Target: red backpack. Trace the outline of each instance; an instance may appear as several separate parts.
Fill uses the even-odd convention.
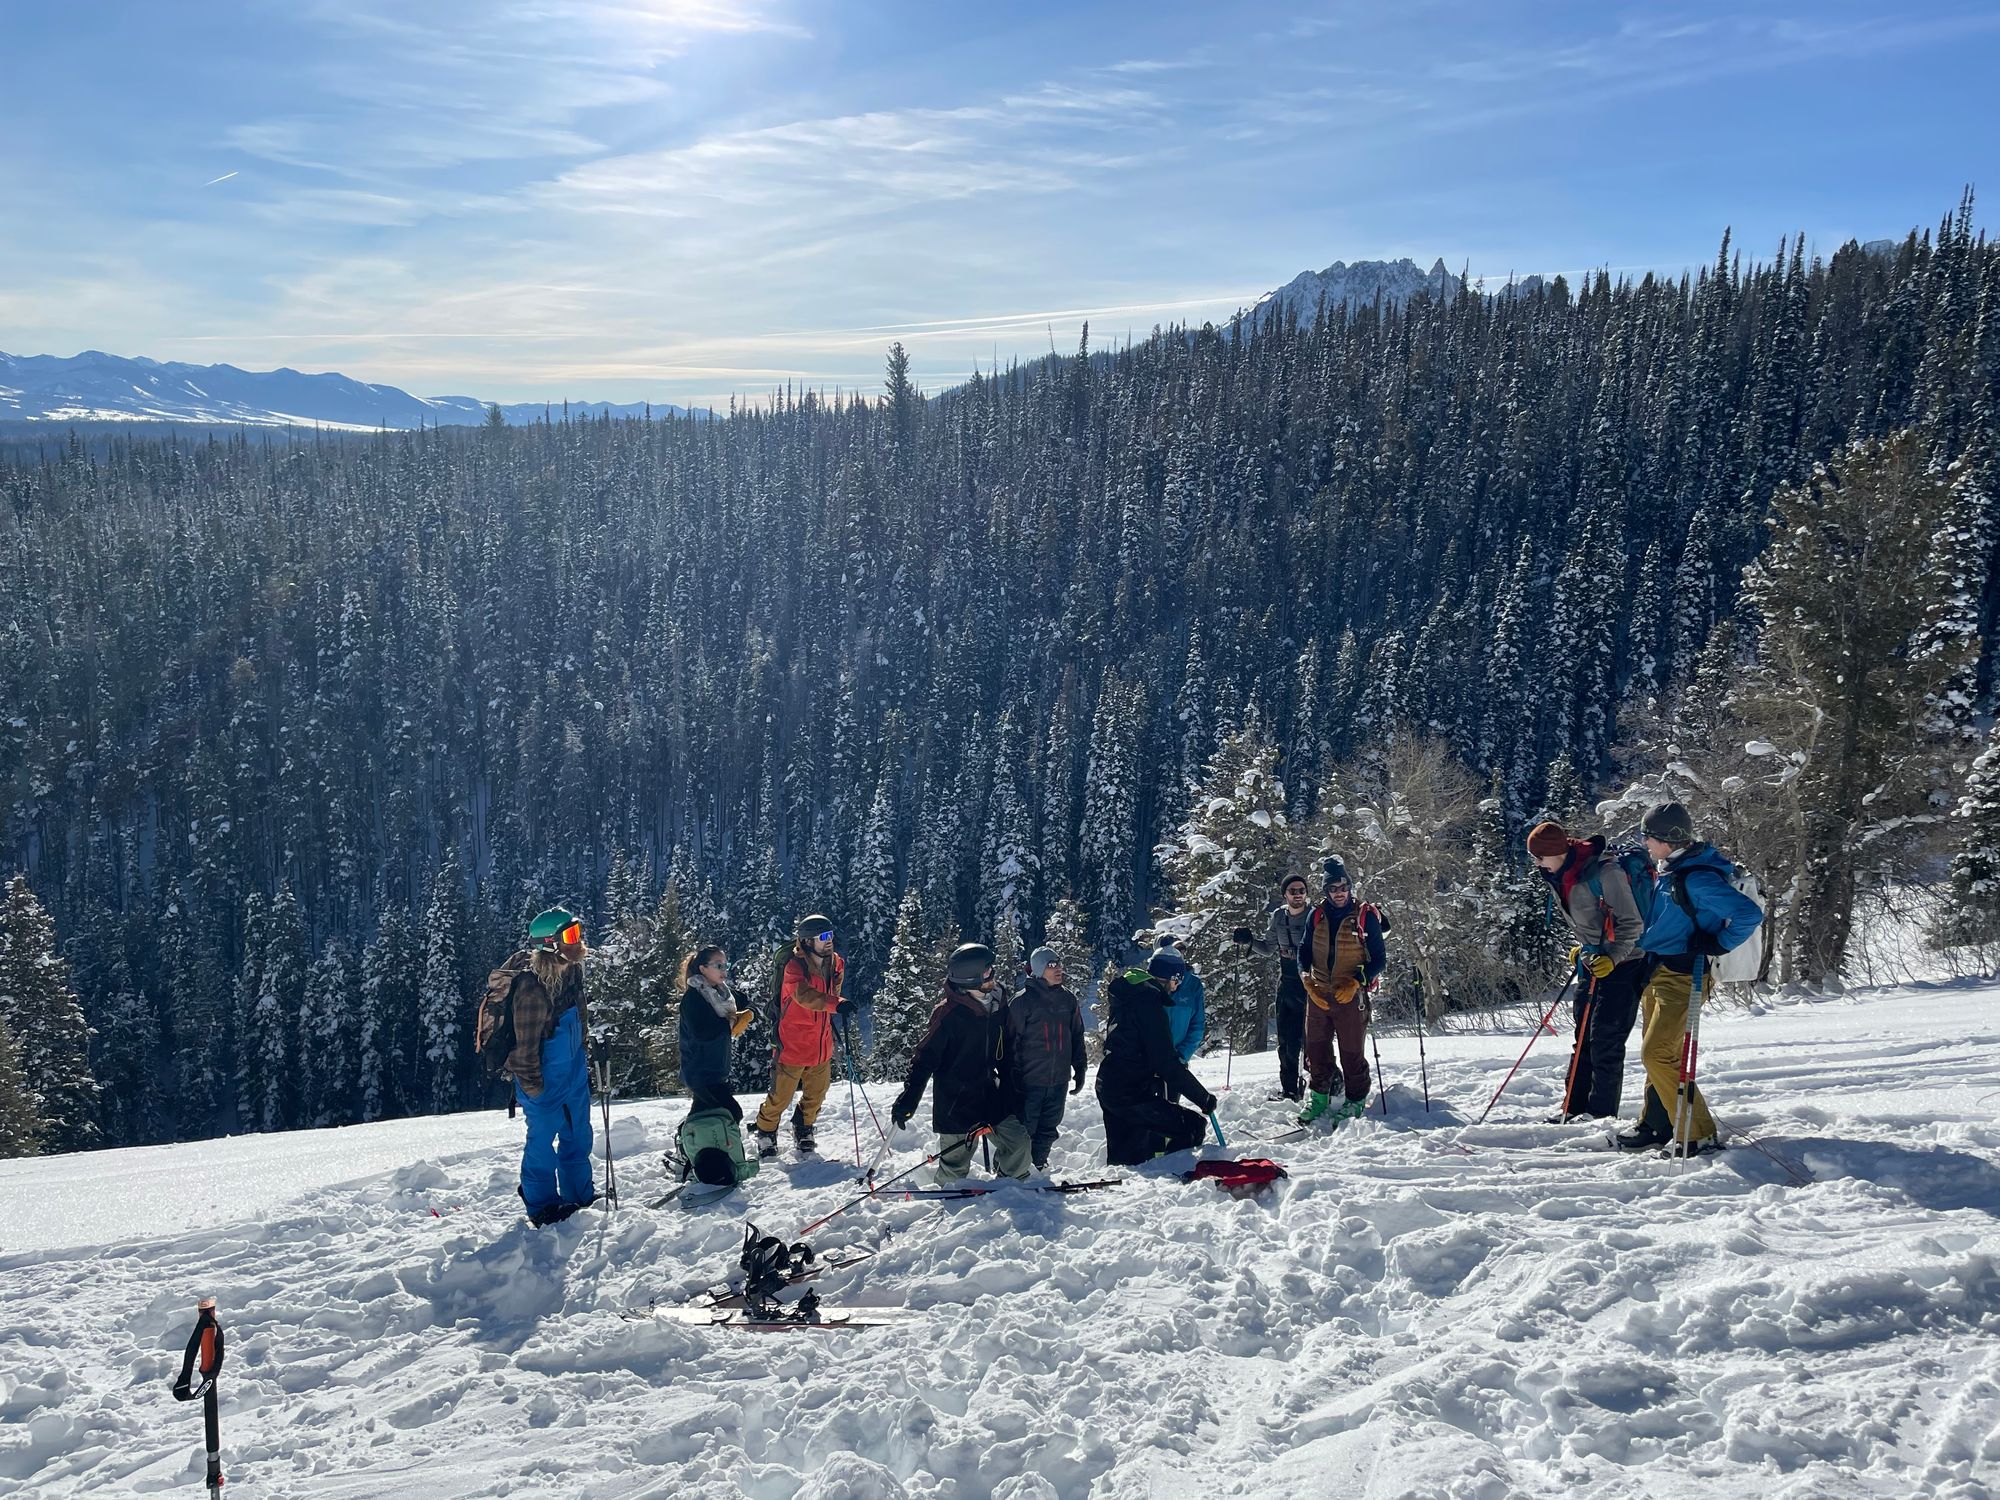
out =
[[[1184,1175],[1184,1181],[1211,1180],[1226,1191],[1237,1197],[1256,1192],[1275,1181],[1289,1175],[1284,1167],[1268,1159],[1257,1158],[1238,1160],[1204,1160],[1197,1163],[1193,1171]]]

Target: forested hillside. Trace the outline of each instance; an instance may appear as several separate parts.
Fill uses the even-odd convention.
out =
[[[1992,506],[2000,428],[2000,251],[1973,232],[1970,207],[1893,251],[1807,259],[1802,241],[1747,265],[1729,244],[1702,275],[1454,295],[1235,328],[1171,329],[1098,361],[1085,352],[920,398],[893,350],[883,397],[803,393],[717,421],[595,421],[395,434],[335,444],[133,444],[0,471],[0,868],[18,868],[49,911],[91,1026],[102,1141],[135,1141],[455,1107],[479,1095],[469,1056],[470,995],[539,905],[578,902],[609,943],[604,1006],[648,1082],[668,1041],[641,1053],[681,932],[719,933],[756,970],[803,910],[830,912],[870,994],[899,925],[1032,942],[1066,894],[1105,955],[1167,899],[1154,847],[1178,831],[1204,778],[1233,781],[1267,738],[1273,802],[1296,841],[1368,836],[1356,806],[1399,739],[1476,793],[1462,843],[1497,866],[1531,815],[1614,792],[1661,755],[1662,728],[1712,715],[1770,628],[1742,587],[1779,493],[1859,439],[1901,439],[1931,497],[1912,523],[1955,540],[1913,561],[1959,581],[1922,598],[1902,647],[1945,640],[1928,690],[1943,771],[1921,794],[1935,812],[1959,795],[1960,743],[1990,716],[1996,631]]]

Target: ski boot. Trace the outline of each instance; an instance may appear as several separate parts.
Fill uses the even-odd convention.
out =
[[[1368,1102],[1364,1099],[1346,1101],[1337,1109],[1333,1111],[1333,1122],[1336,1128],[1341,1124],[1359,1118],[1366,1112]]]
[[[1328,1111],[1331,1105],[1331,1095],[1314,1090],[1310,1096],[1310,1101],[1297,1118],[1300,1125],[1312,1124]]]
[[[792,1121],[792,1133],[796,1151],[803,1156],[816,1155],[816,1134],[813,1126],[805,1124],[799,1116],[795,1115]]]
[[[776,1132],[752,1128],[756,1143],[756,1154],[760,1160],[775,1157],[778,1151],[778,1138]]]
[[[1625,1151],[1643,1151],[1655,1149],[1666,1144],[1671,1137],[1671,1132],[1660,1133],[1647,1129],[1642,1125],[1631,1130],[1614,1134],[1611,1142],[1619,1149]]]

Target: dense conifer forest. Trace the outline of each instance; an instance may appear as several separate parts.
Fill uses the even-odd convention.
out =
[[[1731,243],[1697,276],[1568,282],[1158,333],[1141,343],[987,373],[926,400],[894,348],[881,394],[794,393],[718,420],[595,421],[386,434],[359,442],[133,441],[19,457],[0,471],[0,872],[26,876],[6,910],[54,935],[0,946],[0,1092],[49,1086],[31,1146],[128,1143],[463,1107],[485,1098],[469,1049],[473,996],[539,906],[577,905],[598,943],[599,1022],[631,1089],[672,1084],[671,969],[692,933],[727,942],[754,997],[799,913],[829,913],[865,999],[890,975],[899,1014],[917,1006],[932,953],[962,932],[1016,953],[1057,921],[1109,960],[1168,907],[1188,918],[1217,889],[1259,911],[1279,868],[1333,842],[1367,881],[1394,864],[1409,939],[1391,960],[1390,993],[1433,1014],[1501,1001],[1548,974],[1536,896],[1514,863],[1527,822],[1686,773],[1760,863],[1785,923],[1771,976],[1813,981],[1837,975],[1847,932],[1794,917],[1856,898],[1857,849],[1957,880],[1961,914],[1996,900],[2000,767],[1974,756],[1993,709],[2000,434],[2000,250],[1974,231],[1969,202],[1933,232],[1810,258],[1801,239],[1750,262]],[[1843,749],[1790,741],[1856,673],[1808,669],[1856,645],[1813,630],[1853,566],[1906,601],[1870,660],[1891,670]],[[1796,767],[1754,803],[1797,815],[1761,833],[1721,758]],[[1190,866],[1253,826],[1263,834],[1250,878],[1216,883]],[[88,1024],[95,1106],[77,1103],[78,1032],[36,1021],[72,991]],[[1797,541],[1871,484],[1877,497],[1818,549]],[[1250,1046],[1255,977],[1218,1003]],[[1859,561],[1842,551],[1873,526],[1905,528]],[[1431,842],[1390,860],[1398,816]]]

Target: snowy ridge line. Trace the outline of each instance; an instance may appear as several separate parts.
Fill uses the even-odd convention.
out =
[[[1432,1115],[1412,1099],[1282,1150],[1291,1177],[1250,1199],[1179,1181],[1185,1155],[1133,1171],[1117,1194],[992,1194],[939,1213],[865,1204],[813,1239],[824,1257],[872,1247],[828,1304],[906,1307],[855,1338],[754,1338],[667,1319],[619,1316],[649,1296],[696,1299],[741,1253],[742,1217],[625,1207],[530,1231],[512,1195],[519,1138],[497,1112],[327,1133],[403,1164],[338,1186],[283,1177],[284,1136],[246,1166],[233,1142],[162,1148],[184,1182],[200,1184],[212,1155],[236,1190],[235,1213],[148,1241],[104,1207],[105,1248],[43,1259],[9,1241],[8,1294],[37,1315],[0,1337],[0,1495],[54,1497],[178,1489],[199,1473],[199,1425],[166,1394],[199,1295],[214,1294],[232,1342],[221,1394],[227,1472],[245,1495],[474,1497],[501,1494],[1047,1497],[1145,1494],[1675,1497],[1705,1495],[1984,1497],[2000,1457],[2000,1124],[1978,1107],[2000,1039],[1992,987],[1912,990],[1715,1018],[1704,1031],[1714,1106],[1810,1169],[1818,1181],[1795,1189],[1756,1151],[1731,1150],[1678,1174],[1649,1158],[1553,1150],[1575,1127],[1458,1122],[1518,1049],[1518,1037],[1431,1036]],[[851,1162],[778,1158],[742,1195],[759,1224],[801,1224],[851,1190]],[[65,1177],[87,1192],[97,1163],[90,1155],[5,1164],[0,1225],[33,1227]],[[685,1105],[649,1100],[615,1108],[613,1144],[646,1193]],[[1284,1114],[1263,1099],[1272,1059],[1239,1056],[1221,1114],[1235,1153]],[[1101,1172],[1102,1124],[1086,1101],[1072,1113],[1050,1164],[1056,1176]],[[1565,1062],[1554,1046],[1524,1064],[1507,1100],[1524,1117],[1554,1106]],[[826,1139],[849,1127],[838,1090],[821,1122]]]

